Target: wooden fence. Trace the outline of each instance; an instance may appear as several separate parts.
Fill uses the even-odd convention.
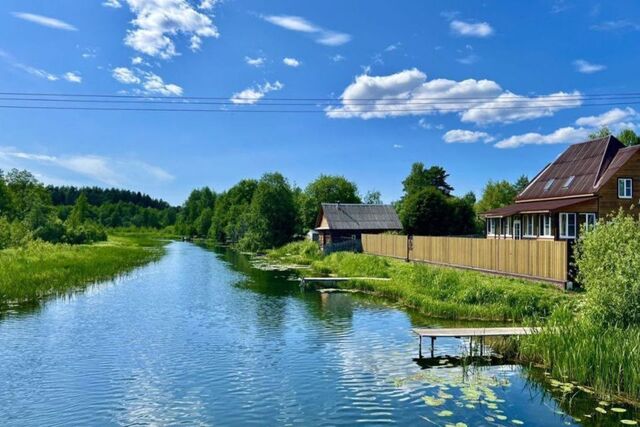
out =
[[[565,283],[568,279],[568,254],[567,241],[481,239],[477,238],[413,236],[411,239],[406,236],[382,234],[362,234],[363,251],[367,253],[435,264],[478,270],[486,272],[522,277],[559,283]]]

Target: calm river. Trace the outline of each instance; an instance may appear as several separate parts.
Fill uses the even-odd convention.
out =
[[[39,307],[0,316],[0,425],[32,426],[105,425],[331,425],[380,424],[456,426],[499,425],[620,425],[621,419],[639,419],[631,408],[616,404],[606,405],[606,415],[594,410],[597,404],[585,392],[567,391],[541,373],[512,365],[462,369],[445,361],[435,368],[423,369],[413,359],[417,353],[417,339],[410,333],[412,326],[442,326],[442,321],[422,317],[370,297],[301,291],[289,273],[255,270],[246,257],[229,251],[216,251],[185,243],[170,243],[165,258],[117,280],[99,284],[68,297],[52,299]],[[464,343],[454,338],[437,342],[438,354],[459,352]]]

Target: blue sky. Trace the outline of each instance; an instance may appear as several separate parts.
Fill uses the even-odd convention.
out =
[[[640,126],[640,107],[620,99],[593,101],[590,95],[639,92],[640,3],[636,1],[542,1],[536,2],[470,1],[330,1],[324,2],[208,0],[4,0],[0,5],[0,91],[22,93],[103,94],[160,97],[215,97],[231,105],[206,107],[240,111],[255,110],[279,99],[334,99],[331,109],[314,105],[282,108],[315,110],[311,113],[209,113],[104,111],[0,110],[0,168],[28,168],[46,183],[127,187],[181,204],[192,188],[207,185],[220,192],[242,179],[277,170],[302,187],[321,173],[341,174],[357,182],[362,193],[372,189],[381,191],[386,202],[401,196],[401,182],[415,161],[444,166],[457,193],[479,192],[488,179],[515,179],[521,174],[532,176],[570,144],[585,139],[589,132],[604,124],[614,129]],[[0,105],[27,105],[24,101],[4,100]],[[383,98],[387,101],[363,103],[357,100]]]

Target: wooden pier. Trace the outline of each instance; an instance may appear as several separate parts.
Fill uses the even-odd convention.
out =
[[[416,328],[412,331],[419,337],[419,358],[422,359],[422,338],[430,338],[431,342],[430,353],[432,359],[434,356],[434,345],[437,338],[451,337],[456,338],[469,338],[470,354],[473,354],[473,339],[477,337],[480,341],[480,353],[482,356],[484,345],[484,337],[497,337],[520,336],[533,334],[537,332],[538,328],[526,327],[495,327],[493,328]]]
[[[367,280],[388,281],[392,279],[388,278],[363,277],[300,277],[300,286],[305,287],[308,283],[315,282],[313,283],[335,284],[339,282],[344,282],[352,280]]]

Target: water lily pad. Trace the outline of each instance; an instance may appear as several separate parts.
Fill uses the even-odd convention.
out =
[[[471,404],[465,404],[465,406],[464,404],[465,408],[470,409],[475,409],[475,405]]]
[[[437,415],[441,417],[448,417],[453,415],[453,412],[448,410],[443,410],[437,413]]]
[[[606,401],[600,401],[599,404],[601,406],[608,406],[610,403]]]
[[[444,404],[446,400],[430,396],[425,396],[421,399],[423,399],[426,405],[435,407],[436,406],[440,406]]]
[[[603,408],[601,407],[596,407],[595,410],[600,413],[605,414],[608,412]]]
[[[609,409],[613,412],[619,413],[623,413],[626,412],[626,409],[617,407],[613,407]]]
[[[508,417],[503,415],[496,415],[495,418],[497,418],[497,419],[502,421],[507,420]]]
[[[518,425],[522,425],[525,423],[522,421],[517,419],[513,419],[510,421],[514,424]]]
[[[490,416],[486,416],[485,419],[488,422],[494,422],[495,420],[494,418]]]
[[[625,425],[637,425],[638,423],[637,421],[633,420],[626,419],[622,419],[620,422]]]
[[[453,398],[453,395],[449,394],[445,392],[441,389],[438,394],[439,397],[443,399],[449,399]]]

